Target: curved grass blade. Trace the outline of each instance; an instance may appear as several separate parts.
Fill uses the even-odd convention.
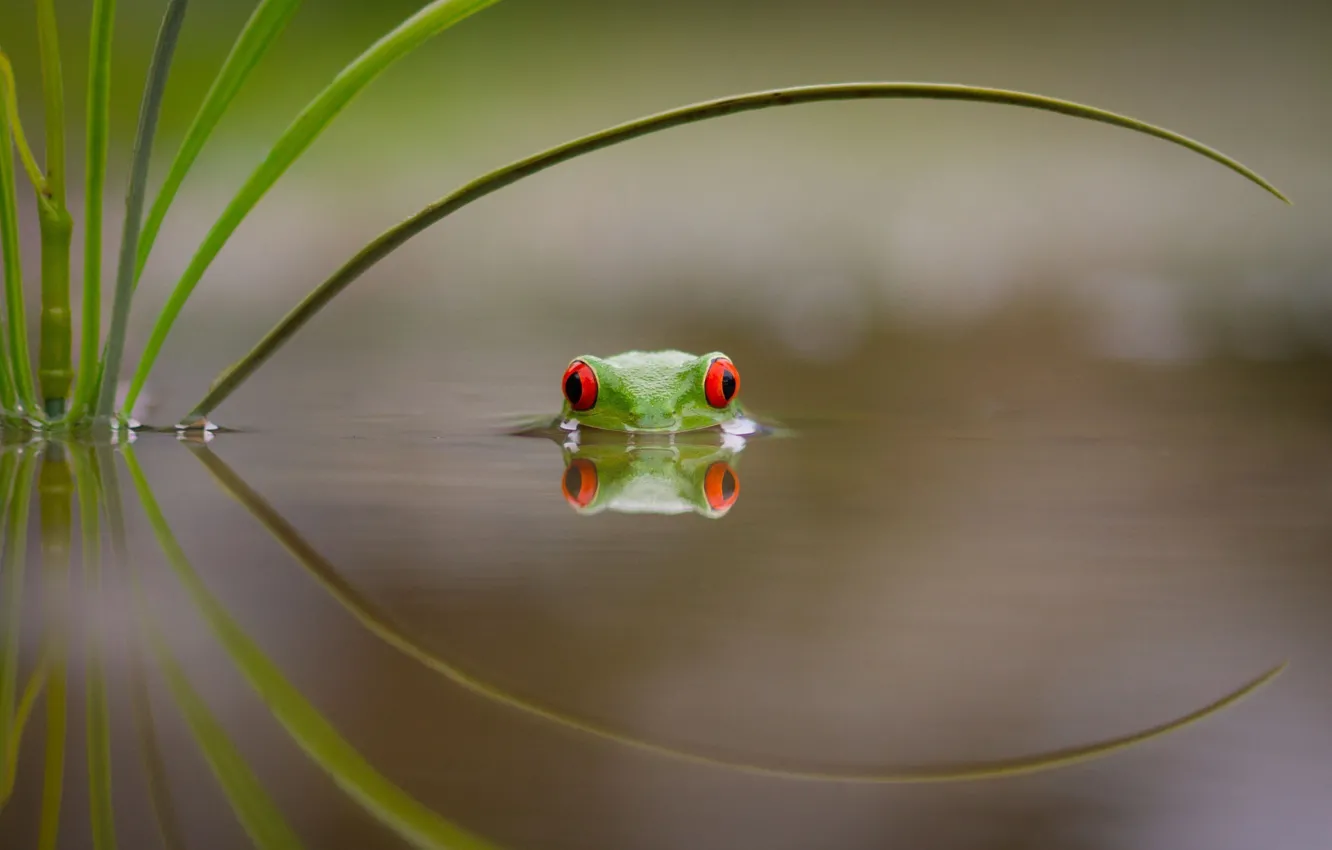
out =
[[[197,609],[236,666],[284,728],[313,761],[326,771],[336,784],[368,812],[413,845],[425,848],[459,850],[485,850],[495,846],[457,827],[411,797],[370,765],[287,679],[216,601],[194,570],[163,516],[130,445],[125,445],[124,456],[139,499],[163,553]]]
[[[0,252],[3,262],[6,323],[4,364],[0,371],[12,376],[17,412],[40,416],[29,352],[18,225],[17,190],[13,165],[13,148],[17,147],[25,166],[36,167],[18,121],[12,72],[8,58],[0,51],[0,129]],[[37,186],[43,185],[40,170],[28,173]]]
[[[97,416],[108,417],[113,413],[115,391],[128,325],[139,236],[149,163],[163,95],[180,30],[188,5],[188,0],[170,0],[165,11],[148,71],[136,135],[126,202],[126,212],[118,261],[116,283],[107,348],[100,367],[101,384],[96,407]],[[126,404],[126,410],[132,409],[132,404]]]
[[[184,845],[155,731],[156,727],[138,642],[131,640],[129,648],[129,681],[133,717],[142,760],[145,770],[159,835],[166,850],[183,850]],[[116,567],[124,570],[133,568],[128,555],[124,518],[118,480],[111,447],[102,443],[95,448],[96,461],[95,476],[102,504],[105,508],[110,541]]]
[[[114,809],[112,803],[112,769],[110,747],[110,715],[102,644],[104,636],[100,622],[96,622],[90,630],[87,646],[85,720],[91,833],[95,850],[113,850],[117,847]],[[71,444],[69,448],[78,500],[84,585],[88,598],[100,602],[102,589],[102,560],[97,483],[88,445]]]
[[[254,845],[262,850],[277,850],[281,848],[300,848],[302,844],[258,779],[190,683],[184,672],[168,650],[166,642],[147,621],[142,623],[145,639],[155,654],[158,667],[164,676],[177,707],[188,723],[196,743],[202,751],[238,819]],[[147,616],[140,604],[140,616]]]
[[[181,184],[225,112],[249,76],[300,5],[301,0],[261,0],[238,37],[214,80],[189,128],[163,183],[145,219],[137,251],[135,284],[142,272],[161,226]]]
[[[0,98],[3,102],[4,119],[10,124],[10,130],[22,164],[35,191],[41,194],[47,193],[46,180],[28,142],[22,126],[18,110],[17,92],[15,79],[11,63],[4,51],[0,50]]]
[[[805,781],[883,784],[949,782],[999,778],[1048,770],[1100,758],[1174,732],[1222,710],[1265,685],[1286,667],[1282,664],[1210,704],[1184,716],[1135,733],[1084,745],[1017,758],[975,763],[935,765],[912,765],[852,772],[811,770],[793,766],[747,762],[728,755],[707,754],[651,742],[588,720],[532,703],[475,677],[424,648],[358,594],[316,550],[282,516],[205,445],[189,444],[190,450],[201,460],[223,491],[240,503],[344,609],[377,637],[400,652],[473,694],[551,723],[610,742],[675,760],[769,777]]]
[[[479,177],[381,234],[314,290],[243,358],[218,376],[207,395],[186,418],[186,422],[206,416],[297,331],[355,279],[414,236],[455,211],[499,189],[565,161],[619,143],[677,126],[748,111],[805,103],[862,99],[919,99],[985,102],[1049,111],[1128,129],[1174,143],[1215,161],[1250,180],[1282,200],[1289,200],[1264,178],[1228,156],[1193,139],[1137,119],[1085,105],[1029,93],[951,84],[871,82],[795,87],[737,95],[689,105],[624,123],[571,141],[510,164]]]
[[[241,188],[212,227],[174,288],[155,322],[124,401],[124,409],[131,410],[179,313],[209,266],[243,220],[278,179],[359,92],[389,66],[433,36],[492,4],[498,0],[434,0],[373,45],[346,67],[302,111],[275,144],[265,159]]]
[[[65,750],[67,731],[67,690],[69,610],[68,606],[73,492],[70,473],[59,444],[50,444],[44,454],[38,481],[40,548],[45,601],[45,639],[50,668],[45,698],[46,710],[46,751],[38,846],[40,850],[56,850],[64,786]]]
[[[86,127],[84,241],[84,274],[82,304],[82,327],[79,360],[69,417],[77,421],[90,404],[94,393],[100,344],[101,310],[101,278],[103,203],[109,141],[111,68],[111,53],[116,0],[93,0],[91,19]]]

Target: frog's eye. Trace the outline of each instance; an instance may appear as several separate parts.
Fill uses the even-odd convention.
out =
[[[598,489],[598,477],[595,465],[585,458],[575,458],[566,468],[562,482],[563,493],[567,501],[576,508],[585,508],[594,500]]]
[[[715,408],[724,408],[737,396],[740,389],[740,380],[738,371],[732,362],[725,358],[717,358],[710,364],[704,380],[705,397],[709,405]]]
[[[739,481],[734,471],[726,462],[718,461],[709,466],[704,477],[704,494],[710,507],[716,511],[723,511],[729,509],[739,496]]]
[[[590,409],[595,405],[598,394],[598,383],[595,373],[587,364],[580,360],[575,360],[569,366],[564,375],[562,384],[564,394],[572,408],[577,411],[585,411]]]

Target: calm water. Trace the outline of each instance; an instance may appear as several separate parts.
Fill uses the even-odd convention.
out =
[[[244,498],[229,498],[194,449],[165,435],[142,435],[134,448],[163,513],[216,609],[205,608],[161,555],[137,499],[126,503],[134,570],[109,564],[99,591],[75,568],[67,597],[37,563],[35,516],[22,602],[20,686],[46,646],[70,645],[69,716],[61,847],[90,846],[84,707],[91,642],[106,655],[115,823],[124,847],[153,846],[157,829],[134,700],[141,680],[175,818],[186,847],[243,847],[247,838],[211,771],[162,664],[173,657],[235,752],[306,847],[404,846],[406,842],[350,797],[296,743],[311,723],[282,714],[283,696],[260,697],[216,627],[227,620],[376,772],[449,822],[505,848],[1312,847],[1331,834],[1327,665],[1332,457],[1326,364],[1218,365],[1158,369],[1106,364],[1002,335],[965,343],[878,337],[852,361],[804,366],[734,346],[752,408],[786,415],[797,436],[752,440],[728,461],[739,492],[724,516],[576,513],[565,496],[565,460],[555,442],[505,436],[495,423],[529,396],[555,401],[547,381],[508,380],[508,366],[476,365],[474,394],[423,392],[415,410],[363,407],[298,429],[289,413],[260,430],[219,436],[207,444]],[[936,785],[873,785],[765,777],[615,742],[458,686],[445,668],[534,707],[658,746],[719,759],[845,773],[1020,757],[1132,733],[1198,709],[1285,659],[1292,666],[1265,689],[1197,725],[1098,761],[1030,776]],[[25,737],[15,796],[0,819],[4,848],[35,846],[41,802],[44,710],[40,705]],[[143,582],[137,619],[131,574]],[[163,638],[145,643],[145,619]]]

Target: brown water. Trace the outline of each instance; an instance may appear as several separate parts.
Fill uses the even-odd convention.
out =
[[[505,436],[496,423],[530,396],[554,400],[510,375],[511,364],[472,357],[464,381],[416,384],[418,405],[298,419],[263,392],[249,403],[275,412],[267,428],[215,437],[207,446],[277,512],[333,572],[322,575],[290,557],[257,518],[220,490],[192,448],[166,435],[141,435],[134,450],[182,547],[221,608],[348,743],[396,786],[455,824],[504,848],[1316,847],[1332,833],[1328,677],[1332,393],[1325,362],[1148,367],[1092,361],[1059,342],[1045,325],[1020,322],[957,338],[881,332],[850,361],[801,365],[740,336],[728,341],[753,408],[789,420],[797,436],[752,440],[733,461],[741,495],[725,517],[575,514],[560,491],[565,464],[555,443]],[[90,846],[84,716],[86,642],[99,639],[107,658],[116,828],[123,847],[154,846],[156,827],[133,709],[133,657],[144,659],[154,734],[185,847],[236,847],[247,841],[138,630],[126,567],[111,567],[95,594],[74,570],[67,627],[41,613],[55,595],[38,570],[35,521],[21,619],[23,676],[47,637],[64,635],[72,644],[62,847]],[[246,681],[158,550],[136,499],[129,498],[130,545],[152,615],[176,659],[290,826],[309,847],[405,846],[306,756]],[[1284,659],[1292,665],[1268,687],[1202,723],[1099,761],[1024,777],[923,786],[822,783],[754,775],[610,742],[477,695],[388,644],[329,590],[345,592],[428,653],[520,699],[654,744],[748,761],[841,772],[1010,758],[1127,734],[1196,710]],[[42,785],[42,708],[25,737],[15,797],[0,819],[4,848],[35,846]]]

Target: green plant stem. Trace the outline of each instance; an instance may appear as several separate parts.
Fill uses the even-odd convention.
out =
[[[107,349],[100,367],[101,381],[96,410],[98,417],[110,417],[113,412],[115,393],[128,325],[140,228],[151,152],[160,112],[161,103],[179,34],[188,6],[187,0],[170,0],[164,13],[147,76],[135,140],[126,203],[126,214],[122,234]],[[133,402],[126,402],[126,412],[132,410]]]
[[[53,419],[63,415],[66,399],[72,379],[69,278],[72,223],[66,207],[65,178],[65,121],[63,83],[54,0],[37,0],[38,39],[45,113],[45,188],[37,190],[41,234],[42,304],[39,355],[39,378],[46,414]]]
[[[93,403],[97,389],[96,382],[100,349],[101,303],[101,270],[104,190],[106,174],[110,117],[109,100],[111,81],[111,62],[115,0],[93,0],[90,37],[85,180],[84,249],[84,272],[82,304],[82,330],[79,364],[69,419],[77,423]]]
[[[64,782],[64,758],[67,728],[67,634],[70,626],[68,605],[70,555],[72,539],[72,510],[74,494],[69,470],[60,444],[52,443],[47,446],[40,471],[38,500],[40,512],[40,546],[46,598],[44,631],[50,667],[46,693],[46,753],[38,848],[42,850],[56,850]]]
[[[17,123],[12,74],[7,57],[0,53],[0,95],[4,102],[0,107],[0,252],[3,256],[6,327],[3,372],[8,376],[12,375],[14,402],[6,407],[13,412],[37,416],[42,415],[37,400],[28,343],[22,269],[18,228],[17,192],[13,162],[14,139],[21,138],[21,129]],[[26,147],[26,142],[19,146],[21,150]]]
[[[262,0],[257,6],[237,39],[209,89],[199,110],[191,124],[145,219],[137,251],[135,286],[147,261],[160,228],[180,186],[220,120],[248,77],[299,7],[301,0]]]
[[[873,784],[903,784],[969,781],[1027,774],[1097,759],[1177,731],[1228,707],[1269,682],[1285,668],[1283,663],[1220,699],[1184,716],[1135,733],[1089,744],[1008,759],[985,762],[932,765],[908,765],[841,772],[812,770],[793,766],[740,761],[733,755],[709,754],[652,742],[592,721],[527,701],[464,671],[426,649],[362,598],[308,542],[270,505],[205,445],[189,444],[189,449],[200,459],[223,491],[240,503],[347,612],[389,646],[473,694],[553,724],[612,743],[655,755],[698,765],[787,780]]]
[[[340,72],[302,111],[274,145],[265,159],[237,193],[208,233],[170,294],[151,331],[126,396],[125,408],[132,409],[173,325],[198,282],[239,225],[269,189],[360,91],[393,63],[438,33],[491,5],[498,0],[434,0],[374,44]]]
[[[90,622],[87,644],[86,725],[86,743],[91,831],[95,850],[113,850],[117,847],[114,810],[112,802],[112,768],[110,746],[110,713],[103,657],[104,630],[100,621]],[[71,443],[70,452],[78,503],[84,588],[96,611],[101,611],[102,575],[102,557],[100,536],[98,490],[90,446]]]
[[[644,117],[564,143],[483,175],[381,234],[308,295],[242,359],[219,375],[204,398],[184,420],[188,422],[201,419],[211,412],[309,320],[367,270],[416,235],[457,210],[514,182],[576,157],[635,138],[681,125],[743,112],[813,102],[866,99],[922,99],[985,102],[1049,111],[1129,129],[1177,144],[1224,165],[1283,200],[1287,200],[1272,184],[1239,162],[1199,142],[1169,130],[1129,117],[1081,104],[1023,92],[949,84],[870,82],[795,87],[736,95],[695,104]],[[146,376],[147,366],[140,364],[140,376]]]
[[[410,843],[434,850],[483,850],[491,844],[459,828],[414,799],[370,765],[304,697],[218,603],[197,574],[171,530],[136,459],[132,446],[125,444],[123,454],[139,500],[163,554],[196,609],[236,667],[298,746],[333,779],[335,783],[364,809]]]

